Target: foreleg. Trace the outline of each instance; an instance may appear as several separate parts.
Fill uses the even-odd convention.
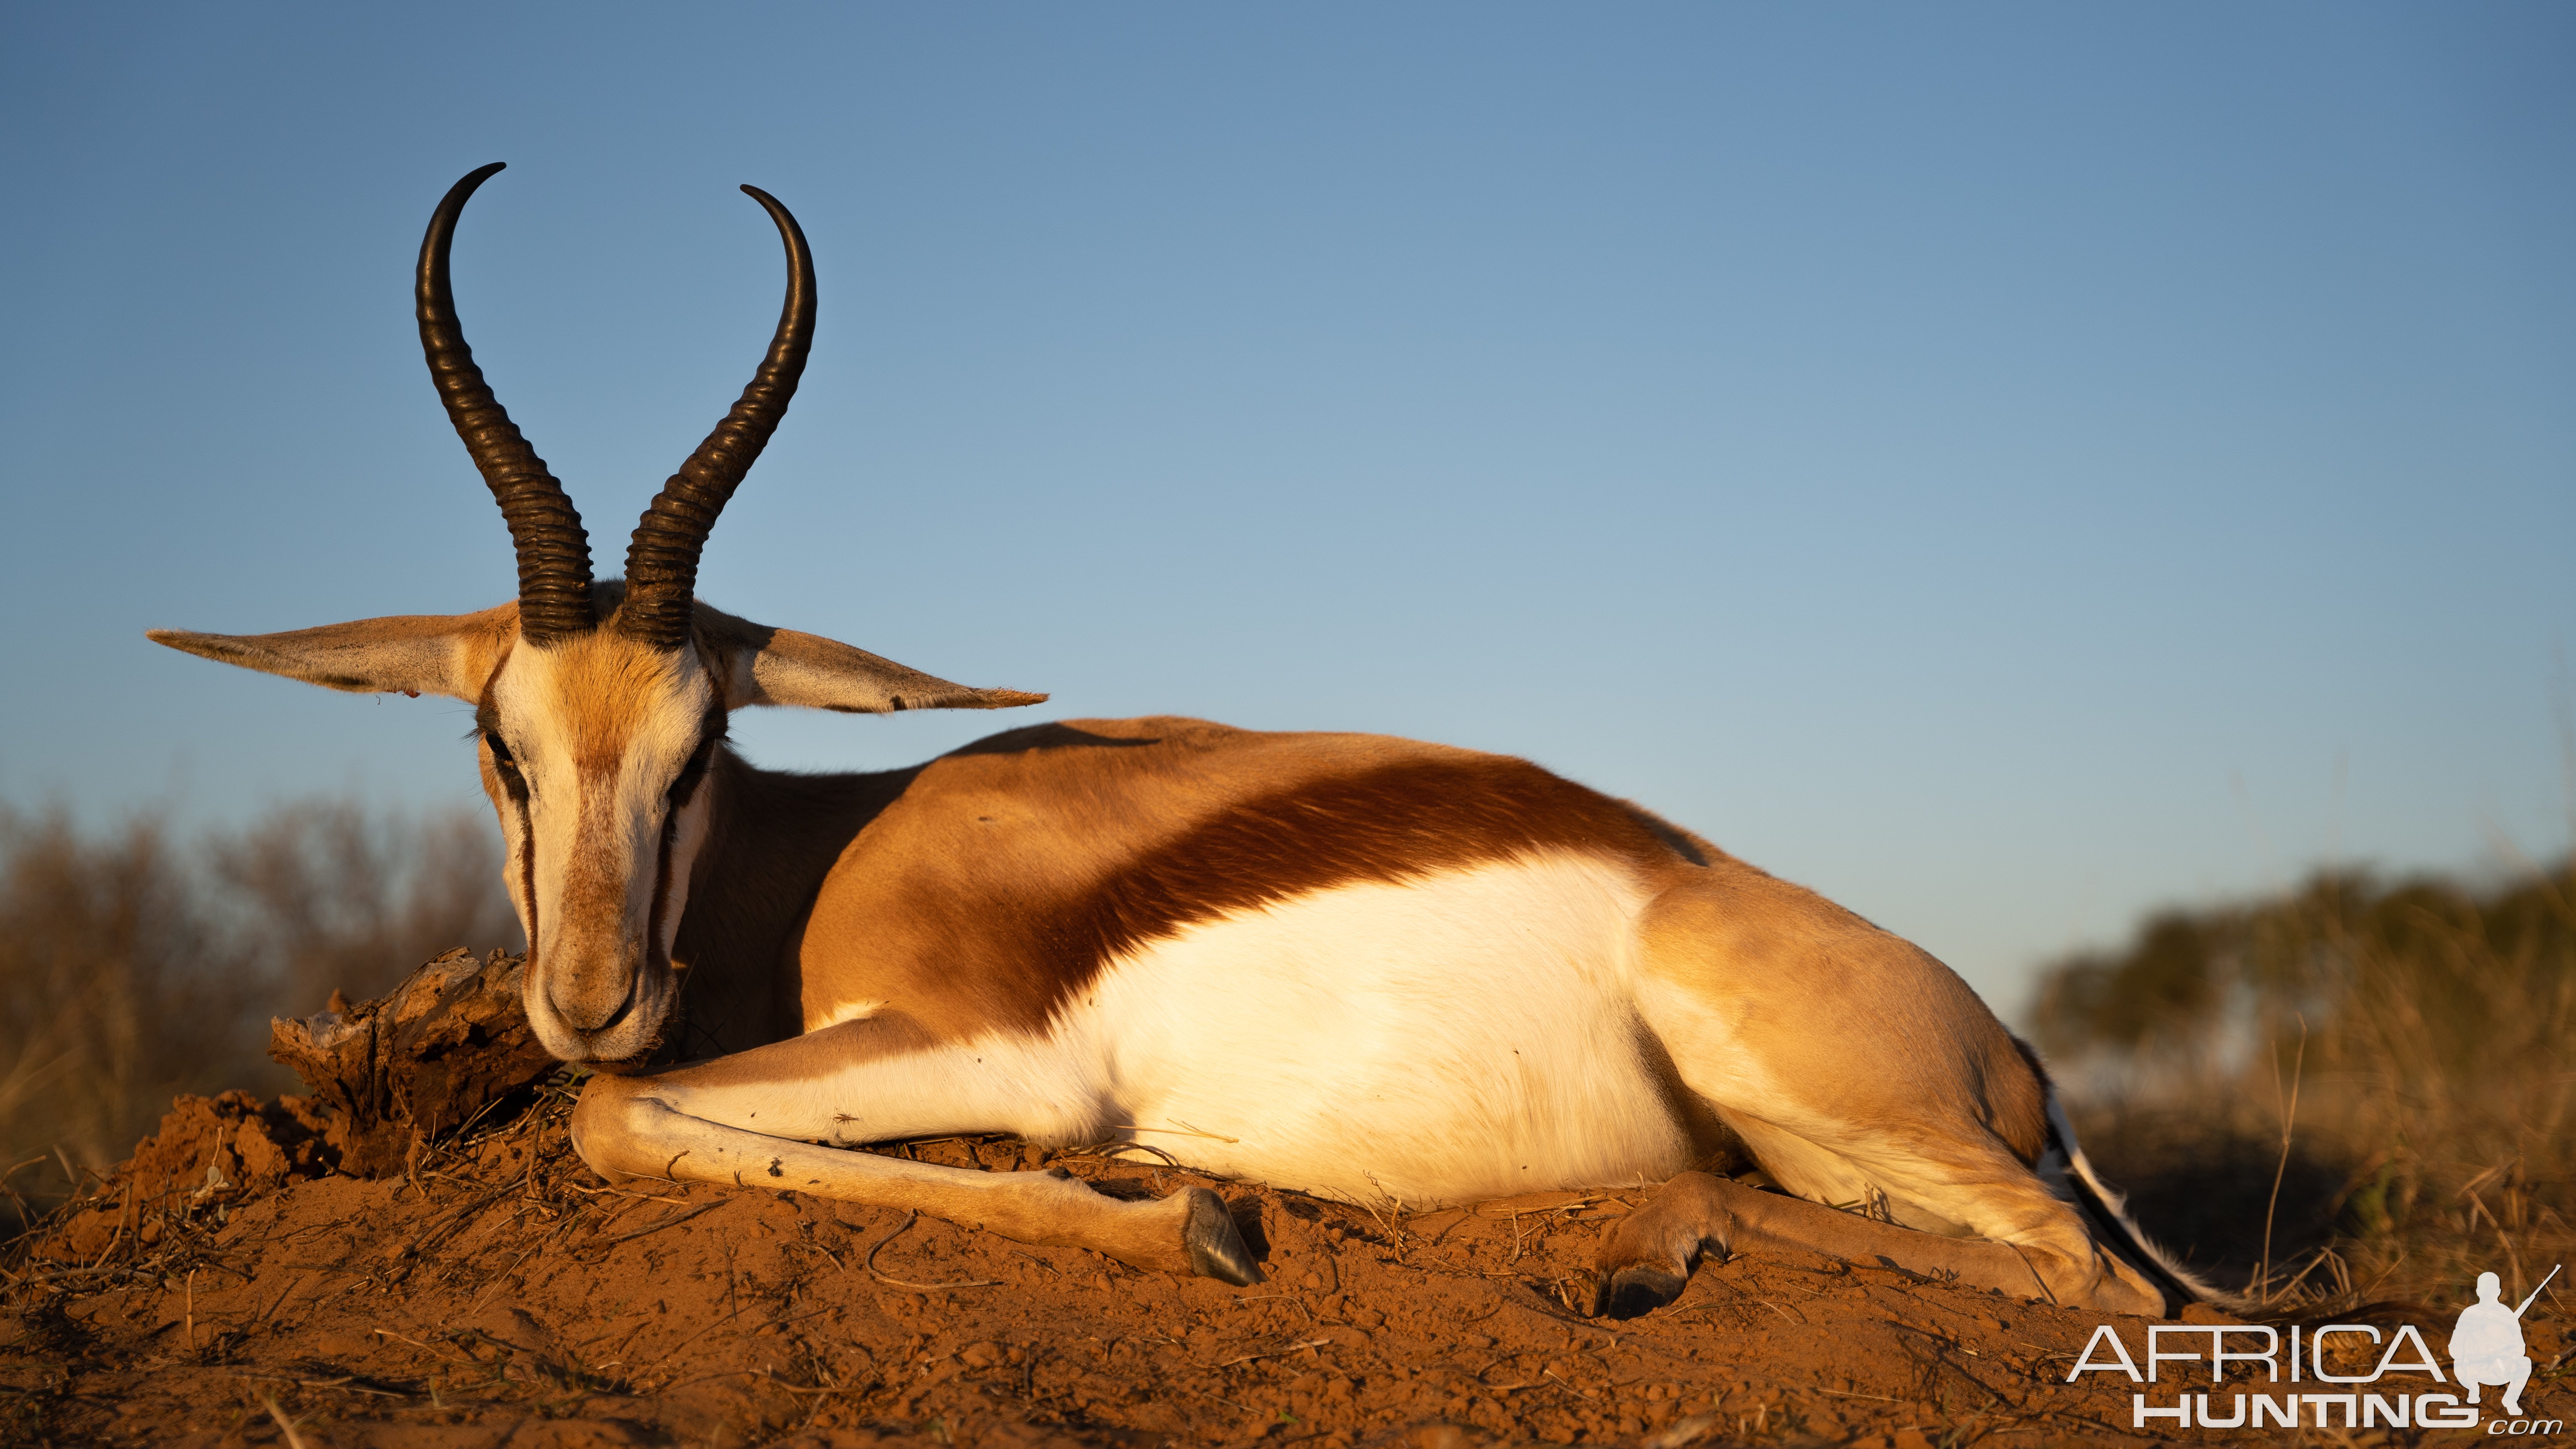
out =
[[[805,1138],[860,1139],[847,1124],[864,1120],[866,1141],[954,1132],[1025,1129],[1009,1102],[990,1100],[1030,1086],[1006,1072],[979,1077],[979,1060],[1007,1067],[1009,1053],[928,1045],[896,1022],[851,1022],[789,1041],[650,1077],[592,1077],[571,1120],[574,1145],[591,1168],[611,1180],[642,1178],[802,1191],[846,1201],[919,1211],[1030,1244],[1093,1249],[1134,1266],[1197,1274],[1240,1286],[1258,1281],[1258,1272],[1220,1196],[1192,1187],[1155,1202],[1110,1198],[1063,1172],[986,1172],[943,1167],[820,1145]]]

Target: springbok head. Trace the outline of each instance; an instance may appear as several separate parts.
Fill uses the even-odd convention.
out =
[[[562,1060],[614,1063],[636,1059],[657,1045],[677,989],[670,953],[719,790],[708,783],[732,710],[748,705],[804,706],[847,712],[1006,707],[1042,702],[1044,695],[963,687],[823,637],[755,625],[698,603],[692,589],[708,531],[783,417],[808,356],[815,318],[815,280],[807,241],[790,213],[765,191],[743,186],[777,224],[788,258],[787,298],[768,353],[737,403],[654,498],[631,537],[624,581],[593,580],[586,533],[569,497],[501,407],[473,360],[456,318],[449,277],[450,238],[468,197],[503,165],[495,162],[460,179],[434,212],[417,270],[417,316],[428,367],[450,418],[502,510],[517,552],[519,598],[476,614],[380,618],[246,637],[157,629],[148,638],[195,655],[345,691],[446,694],[475,705],[481,777],[507,838],[507,883],[530,945],[524,1005],[540,1040]]]

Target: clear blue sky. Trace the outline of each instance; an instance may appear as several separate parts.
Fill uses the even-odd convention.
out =
[[[430,206],[469,167],[509,161],[466,214],[455,269],[466,329],[507,405],[575,495],[612,567],[636,512],[748,377],[778,303],[775,235],[736,183],[772,189],[803,219],[821,267],[821,338],[792,415],[711,542],[701,591],[737,613],[838,636],[961,681],[1055,691],[1054,715],[1182,712],[1262,727],[1385,730],[1522,754],[1664,812],[1926,944],[2012,1013],[2035,961],[2117,935],[2151,904],[2266,888],[2325,858],[2464,869],[2568,844],[2561,724],[2576,603],[2576,8],[2334,4],[2242,6],[12,6],[0,15],[0,366],[6,366],[0,798],[67,800],[97,817],[178,791],[192,818],[235,819],[275,796],[353,785],[393,803],[474,800],[461,705],[339,696],[155,649],[147,626],[249,631],[494,604],[512,590],[506,535],[426,383],[407,276]],[[871,768],[910,762],[1012,721],[982,714],[866,719],[761,714],[737,728],[762,763]]]

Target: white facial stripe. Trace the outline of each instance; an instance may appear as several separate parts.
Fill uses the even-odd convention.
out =
[[[694,649],[683,650],[681,676],[668,701],[641,716],[634,738],[618,763],[614,793],[601,801],[606,813],[592,820],[600,841],[610,841],[626,864],[625,923],[630,936],[638,938],[650,928],[654,896],[660,884],[661,849],[670,788],[695,754],[714,692]],[[700,813],[702,802],[694,797],[683,814]],[[683,861],[674,839],[673,865]],[[653,944],[666,951],[668,937]]]
[[[706,836],[711,792],[703,783],[674,822],[665,882],[663,840],[671,785],[694,756],[715,701],[714,689],[693,648],[673,656],[613,657],[607,651],[640,647],[596,636],[549,649],[520,646],[492,683],[492,703],[527,788],[525,845],[512,820],[513,888],[528,879],[533,900],[519,902],[524,925],[533,913],[528,1002],[530,1021],[549,1050],[569,1059],[616,1059],[647,1047],[673,988],[667,969],[649,964],[649,957],[666,959],[685,903],[688,869]],[[565,1011],[596,1025],[612,1016],[632,989],[635,1008],[606,1029],[586,1037]],[[657,886],[664,894],[660,920],[653,919]],[[522,852],[534,848],[532,871]]]

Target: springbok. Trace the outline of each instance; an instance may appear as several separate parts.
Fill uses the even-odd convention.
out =
[[[829,639],[745,622],[692,596],[703,541],[787,409],[813,335],[816,285],[806,237],[779,201],[746,185],[782,235],[789,271],[781,322],[751,385],[641,516],[622,581],[595,581],[575,508],[485,385],[456,322],[447,259],[459,213],[498,163],[460,179],[434,211],[417,265],[417,322],[438,394],[505,516],[518,553],[518,600],[471,615],[386,617],[253,637],[155,630],[157,643],[345,691],[447,694],[475,706],[481,778],[507,839],[507,883],[527,936],[526,1015],[557,1057],[594,1067],[571,1124],[578,1151],[604,1177],[735,1182],[919,1210],[1008,1236],[1248,1285],[1259,1273],[1220,1197],[1204,1188],[1124,1202],[1058,1173],[948,1170],[840,1146],[987,1130],[1058,1144],[1124,1139],[1206,1172],[1367,1203],[1457,1204],[1546,1189],[1662,1182],[1602,1243],[1594,1311],[1630,1316],[1671,1300],[1702,1253],[1783,1244],[2072,1305],[2150,1313],[2210,1294],[2150,1247],[2083,1159],[2042,1068],[1952,971],[1911,944],[1656,817],[1516,759],[1362,734],[1257,733],[1181,718],[1046,723],[996,735],[908,770],[815,777],[754,769],[726,745],[728,712],[755,704],[860,712],[1035,705],[1046,695],[958,686]]]

